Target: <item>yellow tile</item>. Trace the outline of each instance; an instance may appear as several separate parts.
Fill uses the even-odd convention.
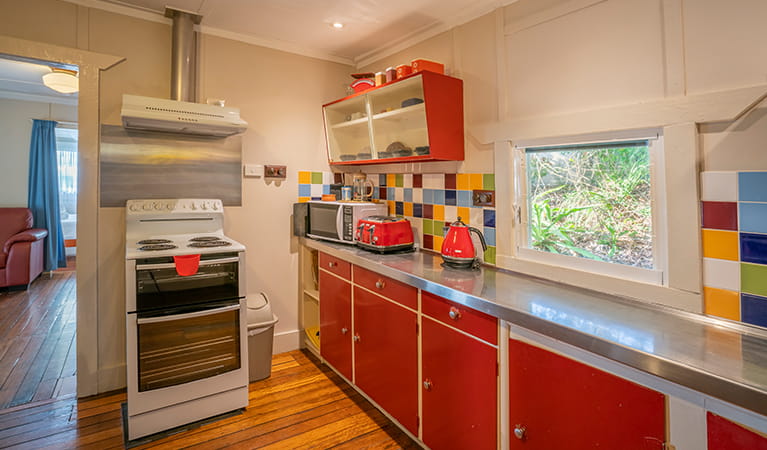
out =
[[[704,257],[737,261],[739,260],[738,236],[738,232],[716,230],[702,229],[702,244]]]
[[[456,189],[459,190],[469,190],[471,189],[470,180],[470,175],[468,174],[463,174],[459,173],[456,177]]]
[[[479,190],[483,189],[483,174],[470,174],[470,189],[475,190],[475,189],[479,189]]]
[[[457,210],[457,214],[465,224],[470,225],[470,208],[466,207],[458,207]]]
[[[444,205],[434,205],[433,210],[433,219],[436,220],[443,221],[445,220],[444,213]]]
[[[299,197],[298,200],[299,203],[308,202],[310,199],[310,197]]]
[[[391,174],[387,174],[386,179],[387,177],[387,187],[395,187],[396,183],[396,174],[390,173]]]
[[[705,313],[711,315],[738,321],[740,320],[740,301],[738,292],[710,287],[704,287],[704,301]]]
[[[412,217],[413,215],[413,203],[409,202],[405,202],[403,206],[403,210],[404,216],[408,217]]]
[[[440,236],[434,236],[433,239],[433,249],[437,251],[441,251],[442,244],[444,240],[444,238]]]
[[[301,184],[311,184],[311,172],[307,171],[299,171],[298,174],[298,183]]]
[[[388,208],[388,214],[393,216],[394,215],[396,214],[396,208],[395,201],[391,200],[389,200],[388,202],[387,200]]]

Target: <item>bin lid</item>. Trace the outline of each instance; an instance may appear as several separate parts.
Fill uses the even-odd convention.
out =
[[[249,325],[253,325],[273,321],[272,311],[267,296],[263,293],[259,293],[257,294],[249,294],[247,297],[247,317]]]

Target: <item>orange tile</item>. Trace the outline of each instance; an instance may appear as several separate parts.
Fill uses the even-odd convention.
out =
[[[738,232],[717,230],[702,229],[702,244],[704,257],[737,261],[739,260]]]
[[[740,301],[738,292],[710,287],[704,287],[704,311],[706,314],[729,319],[739,321],[740,319]]]
[[[473,190],[482,190],[483,188],[483,174],[479,173],[481,174],[470,174],[470,189]]]
[[[308,197],[299,197],[298,200],[299,203],[307,202],[312,198]]]
[[[434,236],[433,239],[433,250],[440,251],[441,251],[442,244],[444,240],[444,238],[440,236]]]
[[[433,210],[433,218],[434,220],[443,221],[445,220],[444,213],[445,215],[444,209],[444,205],[434,205]]]
[[[311,172],[307,171],[299,171],[298,174],[298,183],[301,184],[311,184]]]
[[[469,190],[471,189],[470,180],[470,175],[468,174],[463,174],[459,173],[456,177],[456,189],[459,190]]]
[[[404,202],[403,207],[403,215],[407,217],[412,217],[413,215],[413,203],[409,202]]]
[[[388,214],[394,216],[392,215],[396,215],[396,208],[395,201],[389,200],[388,202],[387,200],[388,208]]]
[[[462,221],[468,225],[470,225],[470,208],[466,207],[458,207],[457,210],[457,216],[461,218]],[[478,225],[482,225],[480,224],[475,224]]]
[[[395,187],[396,181],[396,174],[389,173],[391,174],[387,174],[387,187]]]

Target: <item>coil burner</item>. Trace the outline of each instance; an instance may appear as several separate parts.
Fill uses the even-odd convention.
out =
[[[230,246],[231,244],[230,242],[218,240],[213,241],[204,241],[200,242],[198,241],[190,243],[188,247],[196,248],[219,247]]]
[[[138,250],[143,251],[153,251],[168,250],[177,248],[177,246],[172,244],[167,244],[164,243],[160,244],[154,244],[144,245],[138,248]]]
[[[137,242],[138,245],[147,245],[164,244],[168,244],[172,242],[171,240],[167,239],[145,239]]]

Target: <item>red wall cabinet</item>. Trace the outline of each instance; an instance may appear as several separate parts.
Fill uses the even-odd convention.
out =
[[[352,332],[351,309],[351,283],[323,270],[319,270],[320,312],[320,353],[323,358],[349,380],[352,380]]]
[[[424,443],[432,449],[497,449],[497,349],[424,316],[422,320],[422,407],[423,415],[422,426]]]
[[[613,449],[662,450],[665,440],[665,398],[663,394],[543,349],[512,339],[509,346],[510,449],[542,450],[561,449],[576,450],[599,449]]]
[[[763,435],[747,429],[737,424],[710,412],[707,412],[707,424],[708,450],[767,450],[767,437]]]
[[[417,331],[417,320],[416,313],[359,287],[354,286],[354,348],[355,384],[412,433],[417,435],[418,429],[417,416],[418,412]]]

